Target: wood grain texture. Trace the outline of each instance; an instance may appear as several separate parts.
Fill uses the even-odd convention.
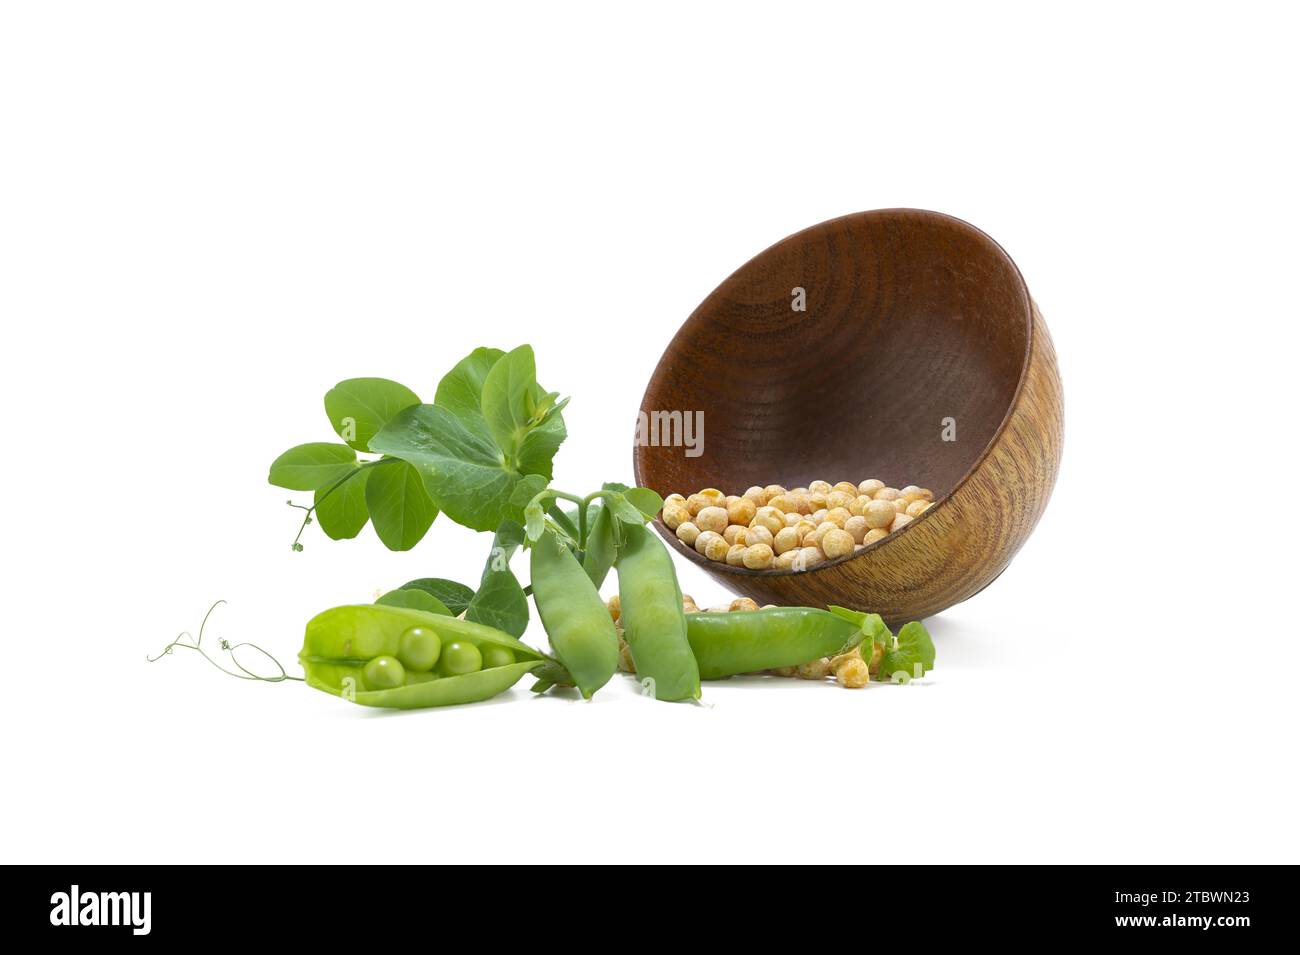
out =
[[[700,565],[734,592],[773,604],[837,604],[880,613],[892,624],[935,614],[978,592],[1000,574],[1034,528],[1053,490],[1062,450],[1063,399],[1055,352],[1045,324],[1012,260],[988,236],[959,219],[920,210],[880,210],[834,219],[788,237],[756,257],[723,282],[683,324],[655,370],[642,401],[641,412],[704,412],[703,452],[694,458],[681,447],[637,443],[633,454],[636,481],[663,494],[715,487],[739,495],[749,486],[879,478],[890,485],[919,484],[935,491],[938,504],[901,531],[862,551],[804,572],[750,571],[704,560],[656,519],[656,528],[680,554]],[[806,290],[806,312],[791,309],[796,287]],[[943,440],[945,418],[955,420],[956,441]]]

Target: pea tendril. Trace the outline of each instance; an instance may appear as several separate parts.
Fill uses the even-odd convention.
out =
[[[227,601],[218,599],[208,610],[202,620],[198,637],[192,643],[187,641],[193,639],[189,632],[183,632],[156,656],[146,658],[148,662],[155,662],[165,656],[172,654],[174,648],[180,647],[195,650],[205,659],[222,672],[240,679],[276,683],[288,680],[303,681],[304,677],[288,675],[283,666],[272,654],[255,644],[248,642],[232,644],[223,639],[219,641],[219,648],[230,655],[230,660],[240,672],[227,668],[203,649],[202,644],[205,629],[210,616],[215,609]],[[245,667],[237,658],[236,651],[245,647],[253,649],[272,662],[279,671],[279,675],[265,676],[254,672]]]

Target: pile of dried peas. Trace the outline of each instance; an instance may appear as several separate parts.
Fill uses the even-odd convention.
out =
[[[911,484],[899,490],[873,478],[859,483],[818,481],[789,490],[781,486],[751,487],[742,496],[729,495],[710,487],[685,497],[678,493],[666,496],[662,518],[677,538],[708,559],[754,570],[774,569],[797,572],[865,548],[907,525],[934,504],[933,492]]]
[[[883,655],[883,646],[872,643],[870,660],[863,658],[860,645],[847,652],[834,657],[820,658],[798,666],[762,671],[761,674],[812,680],[823,680],[833,675],[840,686],[848,688],[862,688],[868,685],[871,675],[876,674]],[[628,673],[636,673],[636,667],[622,632],[620,597],[616,595],[608,599],[607,605],[619,635],[619,668]],[[683,610],[687,613],[717,613],[757,611],[761,609],[752,598],[744,597],[733,600],[729,606],[715,607],[702,611],[690,595],[683,595]]]

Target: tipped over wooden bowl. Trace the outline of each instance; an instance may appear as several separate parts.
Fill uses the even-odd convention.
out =
[[[935,614],[979,592],[1001,573],[1035,527],[1053,490],[1062,450],[1062,390],[1052,340],[1016,266],[992,239],[964,221],[931,211],[898,209],[851,214],[800,231],[762,252],[725,280],[685,321],[662,356],[642,400],[633,469],[638,483],[666,495],[715,488],[736,495],[755,485],[807,486],[813,480],[858,482],[875,477],[896,488],[911,483],[933,490],[936,504],[908,525],[865,549],[804,571],[750,570],[704,559],[656,518],[654,524],[670,545],[732,590],[764,604],[845,606],[880,613],[891,625]],[[702,440],[687,447],[671,426],[673,413],[702,414]]]

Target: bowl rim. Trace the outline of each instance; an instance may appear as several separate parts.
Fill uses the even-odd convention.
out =
[[[802,571],[792,571],[773,568],[756,570],[711,560],[683,543],[662,520],[662,509],[651,521],[660,535],[674,548],[709,571],[745,577],[771,577],[794,578],[817,573],[873,554],[898,539],[936,513],[962,489],[982,466],[1005,432],[1025,388],[1035,343],[1035,306],[1022,273],[1013,259],[999,243],[986,233],[966,220],[934,210],[906,207],[891,207],[845,214],[800,229],[771,244],[745,261],[712,289],[682,323],[669,341],[669,346],[698,315],[700,307],[735,276],[779,246],[802,235],[849,219],[882,218],[903,214],[920,217],[968,232],[987,245],[1009,265],[1023,303],[1026,326],[1026,344],[1015,388],[1003,417],[992,435],[970,466],[949,491],[935,500],[930,508],[898,530],[863,548],[840,557],[824,561]],[[642,478],[636,442],[633,446],[633,473],[636,484],[641,486]],[[658,375],[663,358],[661,354],[646,390]]]

